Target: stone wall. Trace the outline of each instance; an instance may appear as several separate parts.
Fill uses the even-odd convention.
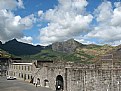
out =
[[[91,65],[75,64],[59,64],[43,65],[44,66],[38,73],[37,77],[41,79],[41,86],[44,86],[44,80],[47,79],[49,81],[48,86],[54,90],[55,90],[56,81],[56,77],[59,75],[61,75],[63,77],[64,83],[64,91],[120,91],[121,89],[121,70],[118,62],[118,66],[117,63],[113,68],[106,65],[105,64],[101,65],[89,64]]]
[[[34,63],[31,65],[32,69],[31,71],[16,69],[12,70],[15,72],[19,72],[18,73],[21,71],[24,73],[29,74],[31,74],[34,79],[33,83],[39,85],[37,86],[47,87],[52,88],[50,89],[56,90],[56,86],[57,76],[62,77],[63,81],[63,91],[121,91],[121,63],[119,62],[115,63],[109,62],[109,63],[91,64],[79,64],[73,63],[41,63],[37,68],[34,64]],[[17,66],[19,66],[18,64]],[[28,66],[27,64],[26,66]],[[17,76],[16,74],[15,76]]]
[[[67,77],[68,75],[67,79],[68,77],[67,84],[67,88],[68,90],[66,91],[120,91],[121,87],[120,88],[121,84],[121,70],[112,70],[114,69],[110,70],[98,70],[94,69],[96,70],[85,69],[81,70],[83,69],[70,69],[69,71],[68,69],[68,73]]]
[[[7,75],[7,71],[9,66],[9,59],[7,58],[0,58],[0,76],[6,76]]]

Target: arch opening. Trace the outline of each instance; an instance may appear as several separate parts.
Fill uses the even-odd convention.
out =
[[[63,91],[64,84],[63,77],[60,75],[59,74],[56,78],[56,91]]]

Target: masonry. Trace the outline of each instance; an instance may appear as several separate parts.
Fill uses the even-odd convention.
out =
[[[9,66],[9,70],[8,73],[10,76],[14,76],[18,78],[18,79],[22,79],[28,81],[30,81],[32,77],[32,63],[13,63]]]
[[[24,64],[22,65],[18,63],[12,63],[10,68],[9,68],[8,72],[13,71],[14,75],[19,79],[19,78],[24,80],[27,81],[31,81],[31,79],[33,80],[32,82],[33,84],[37,84],[38,86],[47,87],[57,91],[121,91],[121,62],[114,62],[111,60],[101,60],[101,62],[93,64],[85,64],[79,63],[65,62],[67,63],[62,62],[44,61],[36,60],[32,62],[34,63],[22,63]],[[23,71],[23,76],[25,76],[30,75],[29,80],[26,76],[27,79],[23,79],[25,78],[19,75],[21,69],[12,67],[13,65],[22,66],[30,66],[31,68],[31,70],[21,70],[22,73]],[[13,68],[15,69],[13,70],[12,70]],[[8,74],[11,75],[13,74]],[[27,75],[24,75],[25,74]]]
[[[0,76],[5,76],[9,65],[9,59],[8,58],[4,58],[0,57]]]
[[[9,63],[10,65],[12,61],[13,63],[15,60],[17,61],[18,59],[20,62],[21,58],[12,58],[0,57],[0,76],[6,76],[8,74],[7,71],[9,67]]]

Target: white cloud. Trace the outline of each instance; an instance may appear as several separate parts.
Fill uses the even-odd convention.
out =
[[[111,21],[112,26],[121,26],[121,3],[115,3],[116,8],[114,9]]]
[[[0,0],[0,10],[5,9],[12,10],[16,8],[16,7],[20,8],[24,8],[23,0],[17,0],[19,1],[15,0]]]
[[[15,16],[15,14],[6,8],[3,8],[6,6],[2,7],[4,6],[0,6],[0,41],[4,42],[9,40],[15,38],[21,39],[24,35],[22,32],[23,30],[31,28],[34,22],[36,22],[35,16],[33,14],[25,17],[23,18],[22,18],[18,15],[19,16]],[[11,1],[12,4],[12,1],[14,2],[14,0],[7,0],[3,1],[1,0],[0,2],[3,2],[4,5],[10,4]],[[13,5],[9,6],[8,7],[12,9],[15,8],[15,5],[13,8]]]
[[[88,2],[85,0],[59,0],[59,5],[54,9],[49,9],[45,14],[44,12],[45,18],[45,20],[49,21],[48,26],[45,27],[40,30],[40,39],[43,44],[47,44],[52,43],[58,41],[66,40],[70,38],[72,38],[81,34],[82,33],[87,32],[88,28],[89,28],[89,24],[90,24],[93,18],[94,17],[90,14],[86,14],[85,7],[87,6]]]
[[[32,44],[33,38],[31,37],[27,37],[25,36],[19,39],[16,39],[19,41],[25,43]]]
[[[30,15],[25,17],[20,20],[20,23],[24,25],[24,27],[28,28],[32,28],[31,27],[34,25],[32,24],[36,22],[36,18],[35,18],[34,14],[32,14]]]
[[[78,38],[75,38],[75,40],[83,44],[97,44],[94,42],[92,42],[85,39],[84,38],[79,36]]]
[[[113,42],[121,39],[121,27],[107,26],[97,26],[99,27],[95,27],[95,30],[91,32],[86,35],[87,36],[90,38],[98,38],[100,41],[105,43],[106,42]]]
[[[98,22],[103,22],[104,23],[110,20],[111,19],[112,11],[112,6],[111,2],[107,1],[105,1],[99,6],[98,7],[95,11],[95,15]]]
[[[43,15],[43,11],[41,9],[40,11],[39,9],[38,14],[39,17]]]
[[[18,0],[18,7],[25,9],[23,8],[25,8],[23,2],[23,0]]]
[[[110,3],[112,2],[106,1],[104,2],[99,6],[98,7],[96,10],[97,21],[98,25],[97,24],[95,28],[94,26],[94,30],[93,30],[89,33],[86,35],[84,36],[87,38],[97,38],[100,42],[104,43],[115,44],[121,43],[117,41],[121,41],[121,3],[119,2],[115,2],[114,5],[115,6],[114,9],[112,7],[114,6]]]
[[[113,46],[117,46],[117,45],[121,44],[121,40],[117,40],[119,41],[109,42],[109,44]]]
[[[12,9],[16,8],[17,4],[16,0],[0,0],[0,10],[4,9],[8,9],[12,10]]]

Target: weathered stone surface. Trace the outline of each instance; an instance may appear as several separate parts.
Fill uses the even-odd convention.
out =
[[[74,40],[75,39],[70,39],[70,40],[63,42],[57,42],[52,44],[52,50],[55,51],[66,53],[73,53],[74,52],[76,48],[78,48],[81,44]]]
[[[31,80],[26,77],[26,79],[20,77],[22,76],[18,74],[20,73],[23,74],[25,76],[24,74],[28,75],[32,75],[32,79],[33,77],[34,79],[33,83],[38,84],[38,86],[42,86],[52,88],[50,89],[56,90],[57,76],[61,77],[63,78],[59,78],[63,80],[63,91],[121,91],[121,62],[117,63],[111,63],[111,61],[107,61],[109,62],[103,62],[99,64],[88,64],[64,63],[41,63],[39,67],[38,65],[39,69],[38,67],[37,69],[34,63],[31,65],[26,64],[20,65],[14,65],[10,66],[9,72],[16,73],[12,75],[14,75],[24,80]],[[31,66],[31,70],[28,70],[28,67]],[[23,65],[24,69],[22,71],[22,67]],[[20,70],[19,68],[20,66]],[[25,69],[26,67],[26,71]]]

